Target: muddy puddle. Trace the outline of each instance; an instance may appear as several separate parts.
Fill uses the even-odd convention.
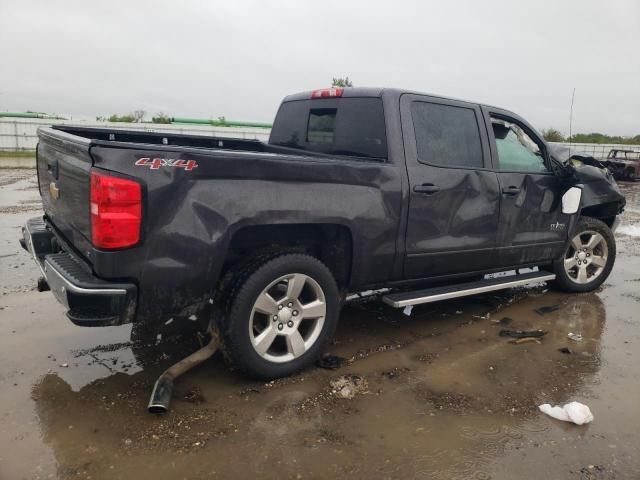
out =
[[[155,377],[190,348],[170,343],[147,345],[130,342],[130,327],[88,329],[72,326],[50,294],[27,291],[28,282],[5,283],[7,268],[2,263],[2,295],[0,305],[0,422],[0,479],[41,478],[79,479],[328,478],[456,479],[573,478],[579,479],[640,478],[640,245],[640,238],[632,228],[640,224],[640,184],[623,186],[629,204],[618,240],[618,260],[611,276],[598,292],[584,295],[562,295],[542,287],[514,290],[414,308],[410,316],[371,300],[359,300],[345,307],[330,353],[347,360],[336,370],[312,368],[293,377],[268,383],[250,381],[225,367],[219,354],[177,381],[170,413],[159,418],[145,412]],[[556,421],[537,411],[540,403],[563,403],[576,400],[589,405],[595,417],[594,423],[581,427]],[[1,214],[0,246],[17,256],[15,242],[17,213]],[[499,330],[542,329],[548,333],[537,343],[512,344]],[[345,380],[356,385],[348,399],[342,393]],[[568,339],[568,332],[581,333],[581,343]],[[542,315],[534,310],[542,307],[558,307]]]

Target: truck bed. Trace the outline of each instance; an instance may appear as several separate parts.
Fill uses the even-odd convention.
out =
[[[261,153],[286,154],[320,157],[331,157],[326,154],[273,145],[259,140],[184,134],[176,133],[138,131],[122,129],[58,125],[50,128],[78,137],[90,140],[95,144],[106,142],[113,143],[124,143],[146,145],[158,145],[189,148],[241,151]]]
[[[202,317],[225,262],[256,248],[272,226],[290,225],[278,231],[288,239],[323,238],[322,248],[334,248],[335,235],[353,231],[348,242],[360,246],[352,259],[343,264],[345,269],[352,270],[351,283],[382,282],[391,275],[394,264],[402,208],[401,185],[402,168],[379,160],[306,151],[249,140],[65,126],[39,129],[37,169],[47,228],[63,243],[64,249],[87,271],[100,280],[134,285],[138,290],[136,321],[154,321],[167,315],[172,318]],[[131,247],[113,250],[97,248],[92,242],[91,203],[91,175],[96,173],[139,182],[142,190],[142,219],[139,242]],[[374,264],[366,260],[375,255],[379,259]],[[184,168],[191,161],[194,168]]]

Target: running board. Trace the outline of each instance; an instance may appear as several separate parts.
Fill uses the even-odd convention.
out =
[[[427,303],[488,292],[525,285],[527,284],[552,280],[556,278],[555,274],[543,271],[514,275],[503,277],[493,278],[441,287],[436,287],[415,291],[389,294],[382,297],[382,300],[387,304],[396,308]]]

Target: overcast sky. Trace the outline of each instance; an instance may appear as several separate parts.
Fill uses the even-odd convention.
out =
[[[514,110],[539,128],[554,127],[568,134],[570,97],[575,86],[574,132],[599,131],[610,134],[631,135],[640,133],[640,0],[456,1],[264,1],[174,1],[0,0],[0,111],[32,110],[90,116],[127,112],[136,109],[181,116],[271,122],[281,98],[290,93],[329,85],[333,76],[349,76],[356,86],[384,86],[406,88],[482,102]]]

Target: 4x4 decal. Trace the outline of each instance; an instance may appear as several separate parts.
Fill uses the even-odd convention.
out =
[[[173,159],[152,158],[154,159],[148,158],[141,158],[135,162],[135,166],[148,166],[152,170],[157,170],[163,167],[170,167],[183,168],[187,171],[191,171],[199,166],[195,160]]]

